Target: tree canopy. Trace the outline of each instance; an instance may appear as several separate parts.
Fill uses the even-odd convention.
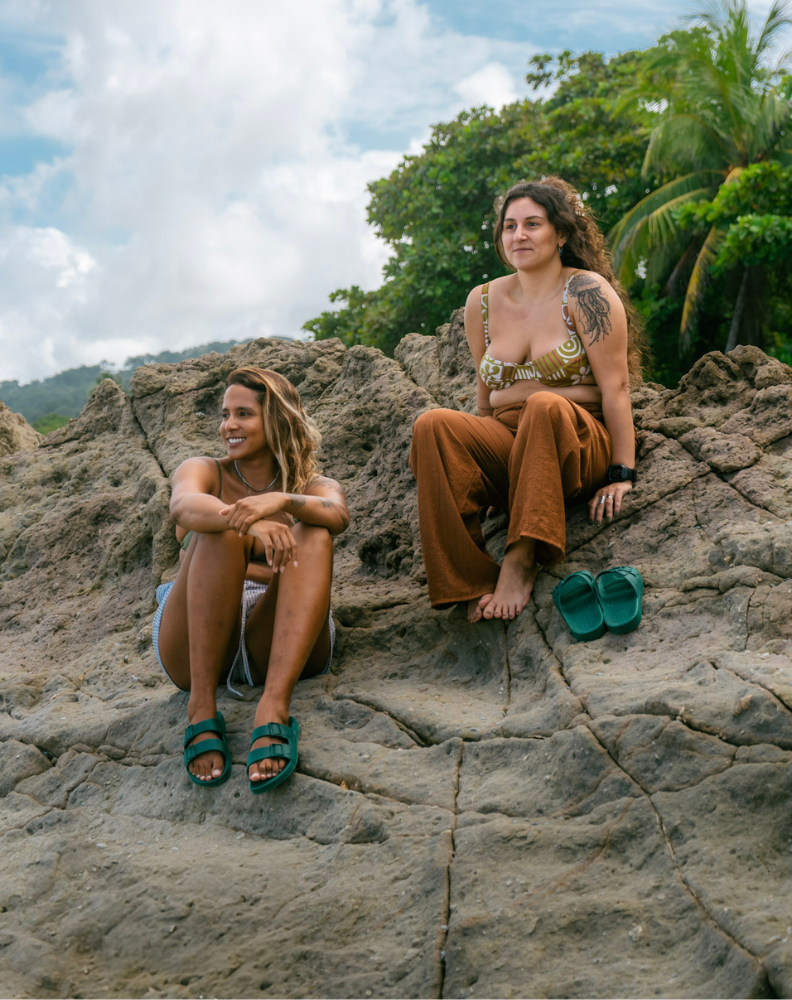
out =
[[[533,96],[499,108],[475,107],[435,127],[421,154],[406,156],[391,175],[369,185],[368,220],[392,251],[379,288],[368,292],[355,285],[332,293],[333,308],[304,324],[317,340],[339,335],[347,344],[369,343],[390,353],[407,332],[433,333],[477,284],[505,273],[492,244],[495,198],[516,182],[557,173],[579,190],[612,240],[617,271],[645,320],[653,360],[648,376],[671,386],[704,351],[755,342],[786,360],[792,360],[790,282],[782,263],[792,243],[790,176],[784,168],[792,159],[792,84],[783,59],[774,65],[769,57],[780,30],[787,22],[787,0],[775,1],[763,23],[754,29],[744,0],[715,0],[644,52],[627,52],[608,59],[595,52],[535,55],[525,78]]]
[[[436,125],[422,154],[407,156],[389,177],[370,184],[369,221],[394,252],[385,269],[383,286],[368,293],[355,286],[332,293],[331,301],[340,305],[304,325],[318,340],[339,335],[346,343],[369,343],[391,353],[402,336],[411,331],[432,333],[465,298],[471,286],[505,273],[492,244],[494,198],[518,180],[557,173],[582,190],[605,228],[610,228],[648,187],[640,168],[650,131],[616,109],[624,89],[640,69],[640,53],[627,53],[606,61],[600,53],[589,52],[576,57],[567,51],[556,58],[546,55],[533,57],[527,82],[536,90],[552,79],[558,86],[548,99],[525,99],[494,110],[486,106],[463,112],[453,121]]]

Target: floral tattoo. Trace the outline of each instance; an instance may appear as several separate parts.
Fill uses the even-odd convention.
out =
[[[598,281],[591,277],[584,275],[575,275],[570,283],[569,290],[576,298],[585,326],[590,337],[590,343],[594,344],[609,334],[612,329],[610,304],[604,294]]]

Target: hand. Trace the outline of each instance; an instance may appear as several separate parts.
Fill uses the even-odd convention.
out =
[[[286,496],[278,491],[257,496],[250,496],[220,510],[220,515],[226,518],[230,527],[237,531],[241,536],[249,532],[250,527],[259,520],[269,518],[284,509]]]
[[[247,533],[262,543],[267,563],[272,569],[274,573],[284,570],[291,560],[297,567],[297,543],[289,528],[284,523],[268,520],[259,520],[252,524],[248,529]]]
[[[630,481],[616,483],[609,483],[598,490],[589,503],[589,509],[590,523],[602,524],[604,516],[608,523],[612,521],[614,516],[620,514],[623,497],[634,487]]]

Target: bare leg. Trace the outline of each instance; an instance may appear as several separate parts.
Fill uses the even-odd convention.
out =
[[[264,691],[255,715],[254,728],[272,722],[288,723],[291,697],[296,682],[302,676],[313,676],[323,669],[329,654],[330,641],[328,623],[332,570],[333,542],[329,532],[323,527],[299,524],[293,530],[298,543],[298,566],[290,563],[283,572],[276,574],[266,593],[251,613],[246,625],[246,643],[251,654],[251,665],[255,679],[264,679]],[[283,760],[267,759],[251,765],[249,776],[252,781],[264,780],[278,773],[284,765]],[[252,745],[257,748],[281,741],[263,737]]]
[[[535,544],[533,538],[521,538],[508,549],[504,557],[494,594],[487,599],[487,595],[480,600],[483,618],[513,619],[520,614],[530,599],[534,583],[540,568],[533,557]]]
[[[237,646],[240,627],[240,608],[243,583],[253,539],[240,538],[235,531],[196,534],[167,601],[161,622],[159,642],[160,655],[171,678],[177,686],[190,692],[187,713],[190,725],[216,716],[216,691],[218,684],[230,668]],[[222,753],[211,751],[196,757],[189,765],[191,773],[205,781],[221,776],[224,764]],[[196,736],[196,743],[213,737],[213,732]]]

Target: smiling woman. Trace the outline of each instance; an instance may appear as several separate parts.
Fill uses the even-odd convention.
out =
[[[184,759],[191,780],[206,787],[222,784],[232,773],[223,717],[216,707],[216,687],[224,679],[233,692],[233,679],[265,687],[256,712],[247,772],[253,793],[265,792],[285,780],[296,767],[299,726],[289,714],[291,695],[297,681],[329,670],[335,629],[329,612],[334,536],[345,530],[350,521],[343,490],[336,481],[316,474],[314,454],[320,436],[292,384],[276,372],[249,366],[230,373],[224,398],[220,431],[227,453],[225,459],[195,458],[183,462],[174,475],[171,511],[184,552],[177,580],[158,589],[159,608],[154,621],[154,646],[160,665],[177,687],[189,693]]]

